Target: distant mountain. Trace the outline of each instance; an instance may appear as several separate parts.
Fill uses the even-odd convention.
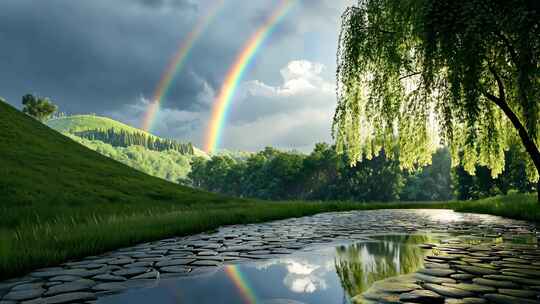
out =
[[[92,115],[74,115],[48,120],[47,125],[85,146],[103,155],[123,163],[142,172],[177,183],[185,183],[188,175],[191,170],[191,159],[196,156],[208,158],[207,154],[196,148],[190,143],[181,142],[174,140],[161,138],[143,130],[128,125],[109,118]]]

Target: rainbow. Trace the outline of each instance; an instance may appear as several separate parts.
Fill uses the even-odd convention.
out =
[[[194,28],[181,43],[178,50],[170,61],[155,90],[153,97],[144,114],[141,128],[146,131],[150,131],[154,122],[160,106],[161,102],[166,95],[173,81],[176,74],[183,68],[185,61],[198,38],[206,29],[213,20],[225,2],[225,0],[216,0],[213,6],[209,10],[207,14],[200,17]]]
[[[206,152],[214,152],[218,146],[231,102],[247,68],[267,38],[273,31],[275,27],[287,14],[297,0],[281,0],[281,3],[277,7],[272,14],[260,28],[252,35],[239,54],[226,76],[224,82],[216,99],[215,99],[209,124],[206,135],[205,146]]]
[[[258,303],[257,298],[252,288],[250,287],[248,282],[240,271],[237,265],[227,265],[224,270],[228,277],[232,280],[236,287],[240,292],[245,304],[254,304]]]

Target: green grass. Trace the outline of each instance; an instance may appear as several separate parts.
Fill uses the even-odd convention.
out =
[[[329,211],[359,210],[389,208],[451,208],[459,211],[488,213],[536,221],[540,221],[540,208],[536,205],[534,196],[516,195],[473,202],[431,203],[363,203],[341,202],[323,203],[291,202],[274,203],[236,199],[204,192],[177,185],[141,173],[86,148],[5,104],[0,102],[0,279],[19,276],[33,269],[57,264],[68,260],[101,253],[113,249],[167,237],[191,234],[215,229],[222,225],[250,223],[302,216]]]
[[[458,201],[443,205],[442,207],[452,209],[459,212],[464,212],[488,214],[502,216],[510,218],[540,223],[540,205],[537,200],[537,195],[536,194],[511,194],[504,196],[497,196],[476,201]]]

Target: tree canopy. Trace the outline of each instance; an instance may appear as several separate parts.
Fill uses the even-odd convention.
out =
[[[432,165],[413,171],[407,172],[400,170],[397,160],[389,160],[384,153],[353,167],[349,166],[348,155],[338,155],[334,147],[324,143],[317,143],[310,154],[282,151],[268,147],[260,152],[251,154],[246,158],[235,159],[228,155],[215,155],[209,160],[201,158],[194,158],[191,165],[192,169],[188,176],[192,186],[206,190],[236,196],[275,200],[340,200],[363,201],[424,200],[447,200],[452,198],[450,159],[447,149],[440,150],[433,157]],[[468,186],[476,186],[473,180]],[[478,191],[478,195],[484,194]]]
[[[57,110],[57,106],[52,103],[48,98],[42,97],[38,97],[31,94],[27,94],[22,97],[23,112],[39,120],[40,121],[44,121],[50,118]]]
[[[353,163],[374,157],[381,151],[398,147],[400,167],[411,168],[429,163],[432,154],[441,143],[449,146],[454,167],[461,164],[468,173],[474,174],[477,164],[489,168],[493,176],[499,175],[505,167],[505,152],[516,138],[522,142],[530,158],[527,159],[528,175],[531,180],[537,180],[540,167],[539,136],[540,82],[540,2],[532,0],[363,0],[344,11],[337,55],[337,90],[338,104],[334,118],[333,130],[338,152],[347,152]]]
[[[192,143],[184,143],[171,139],[164,139],[157,137],[155,137],[143,132],[132,132],[122,129],[109,128],[105,129],[92,129],[81,131],[72,131],[71,134],[83,138],[91,140],[97,140],[111,145],[114,147],[127,147],[135,145],[141,146],[149,150],[160,151],[174,150],[182,154],[190,155],[194,155],[194,149]]]

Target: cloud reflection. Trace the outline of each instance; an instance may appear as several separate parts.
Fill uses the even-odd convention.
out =
[[[416,245],[419,244],[433,242],[432,237],[425,235],[384,235],[373,237],[373,241],[342,245],[322,251],[312,252],[307,252],[301,255],[290,256],[260,263],[257,267],[259,270],[271,267],[276,267],[285,272],[283,283],[289,290],[297,294],[311,294],[323,290],[330,289],[333,281],[337,279],[348,296],[352,297],[363,292],[375,282],[389,277],[413,272],[423,266],[423,258],[427,252]]]
[[[285,258],[276,260],[261,264],[256,268],[260,269],[264,269],[274,265],[283,267],[287,272],[283,280],[283,284],[291,291],[295,293],[312,293],[319,290],[325,290],[328,286],[325,277],[328,274],[334,272],[333,257],[326,254],[322,254],[317,256],[310,256],[310,259],[301,257],[295,258]]]

